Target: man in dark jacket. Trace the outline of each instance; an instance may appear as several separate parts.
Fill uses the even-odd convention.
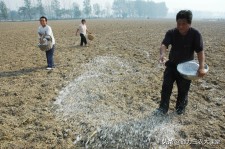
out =
[[[173,29],[167,31],[166,35],[162,42],[160,49],[160,62],[165,64],[166,68],[164,72],[163,82],[161,96],[161,101],[159,107],[156,111],[162,114],[167,114],[169,107],[170,98],[175,80],[177,85],[178,91],[178,95],[176,103],[176,110],[177,114],[182,114],[185,112],[185,108],[188,102],[188,94],[191,82],[190,80],[187,80],[182,77],[177,70],[177,65],[180,63],[192,60],[194,59],[194,52],[196,52],[199,63],[198,76],[202,78],[205,74],[204,68],[205,58],[203,48],[203,44],[202,37],[198,30],[191,27],[192,17],[192,12],[189,10],[182,10],[177,13],[176,17],[177,27]],[[169,56],[169,60],[167,62],[165,56],[165,52],[168,48],[169,45],[171,45]]]

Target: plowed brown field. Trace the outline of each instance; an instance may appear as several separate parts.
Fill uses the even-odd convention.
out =
[[[89,42],[89,47],[79,47],[80,38],[74,34],[81,20],[69,20],[67,21],[49,21],[48,24],[52,27],[56,42],[55,60],[56,68],[51,71],[46,70],[46,62],[45,53],[37,49],[37,29],[40,22],[0,22],[0,148],[41,148],[80,148],[89,146],[95,148],[151,148],[160,146],[157,141],[141,142],[135,139],[135,133],[131,134],[125,131],[128,135],[132,135],[131,142],[127,138],[112,134],[112,138],[120,137],[121,140],[102,142],[101,137],[101,131],[119,124],[127,124],[127,129],[133,127],[125,122],[136,122],[145,121],[158,106],[162,81],[163,69],[158,65],[159,47],[166,31],[176,25],[175,20],[87,20],[88,29],[94,34],[95,39]],[[192,26],[198,29],[202,34],[205,46],[206,60],[210,70],[207,76],[201,80],[193,81],[189,95],[189,103],[185,115],[178,116],[173,113],[177,94],[175,86],[171,100],[169,116],[174,117],[168,123],[176,122],[179,128],[173,127],[174,133],[173,137],[178,141],[191,139],[192,143],[172,143],[163,147],[172,148],[219,148],[225,147],[225,68],[224,64],[225,50],[225,22],[219,21],[198,21],[194,20]],[[63,99],[62,97],[69,84],[75,87],[68,96],[71,100],[63,104],[61,114],[54,102]],[[80,104],[83,100],[88,101],[84,105]],[[67,119],[63,112],[71,116]],[[75,105],[70,101],[77,100]],[[160,137],[158,133],[152,134]],[[146,122],[145,129],[149,126]],[[66,107],[72,105],[67,110]],[[105,137],[106,141],[110,137]],[[137,127],[137,136],[139,132]]]

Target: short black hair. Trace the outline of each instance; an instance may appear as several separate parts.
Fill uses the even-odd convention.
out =
[[[82,19],[81,22],[85,21],[86,23],[86,20],[84,19]]]
[[[44,19],[46,20],[47,23],[47,17],[43,16],[41,16],[39,20]]]
[[[179,19],[186,19],[189,25],[190,23],[191,25],[192,20],[192,16],[193,16],[191,11],[189,10],[182,10],[178,12],[176,16],[176,21]]]

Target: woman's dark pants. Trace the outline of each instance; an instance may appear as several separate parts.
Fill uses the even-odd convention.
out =
[[[54,66],[54,62],[53,58],[55,47],[55,45],[53,45],[53,46],[50,50],[46,51],[47,65],[47,67],[53,68]]]

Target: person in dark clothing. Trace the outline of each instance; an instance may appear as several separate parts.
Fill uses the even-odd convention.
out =
[[[203,44],[202,37],[198,30],[191,27],[192,19],[192,12],[189,10],[182,10],[177,13],[176,17],[177,27],[173,29],[167,31],[166,35],[162,42],[160,49],[160,63],[165,63],[166,68],[164,72],[162,88],[161,95],[161,100],[157,112],[164,114],[168,113],[170,98],[175,80],[177,85],[178,90],[178,94],[176,104],[176,113],[180,115],[184,113],[188,102],[188,94],[190,87],[191,81],[183,78],[177,70],[177,65],[180,63],[192,60],[194,59],[194,53],[196,52],[199,63],[198,76],[202,78],[205,74],[204,67],[205,60],[205,56],[203,48]],[[171,47],[169,55],[169,58],[166,62],[165,52],[168,48],[169,44]]]

